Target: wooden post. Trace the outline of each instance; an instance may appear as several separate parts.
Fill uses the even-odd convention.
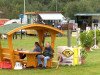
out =
[[[51,32],[50,31],[51,37],[51,47],[54,49],[55,42],[56,34],[57,33]]]
[[[1,34],[0,36],[0,61],[2,61],[2,52],[1,41]]]
[[[71,47],[71,30],[73,26],[71,25],[73,24],[68,24],[67,27],[68,25],[67,29],[68,27],[67,34],[67,41],[68,47]]]
[[[40,30],[36,31],[38,32],[38,36],[40,45],[43,46],[44,46],[44,42],[43,44],[44,40],[44,31]]]
[[[67,31],[67,43],[68,47],[71,47],[71,30],[69,28]]]
[[[12,39],[13,35],[8,35],[8,45],[10,52],[11,57],[10,55],[11,59],[11,61],[10,59],[12,66],[13,69],[15,64],[14,59],[14,55],[13,46]]]
[[[21,40],[22,39],[22,29],[20,33],[21,33],[20,35]],[[17,34],[16,33],[16,35],[17,35]]]

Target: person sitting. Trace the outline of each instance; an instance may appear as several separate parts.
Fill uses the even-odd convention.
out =
[[[43,66],[44,69],[46,69],[47,65],[47,60],[48,60],[53,57],[53,52],[54,52],[50,45],[51,44],[47,42],[46,45],[46,46],[42,54],[43,55],[39,55],[37,56],[38,60],[38,63],[39,67],[42,67],[41,65],[44,65]],[[42,64],[42,61],[41,59],[45,60],[44,61],[44,63]]]
[[[35,47],[33,51],[34,52],[42,52],[42,49],[38,42],[35,42]]]

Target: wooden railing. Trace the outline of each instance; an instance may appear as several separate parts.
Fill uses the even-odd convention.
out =
[[[10,50],[7,48],[2,48],[2,58],[3,60],[6,59],[10,60],[11,58],[11,54],[12,54]]]

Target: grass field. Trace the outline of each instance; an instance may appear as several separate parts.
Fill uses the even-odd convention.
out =
[[[60,66],[58,69],[54,68],[44,70],[36,69],[32,69],[16,70],[12,70],[0,69],[0,75],[57,75],[55,74],[60,75],[100,75],[100,50],[98,49],[99,50],[95,50],[93,51],[88,53],[88,56],[86,60],[86,64],[82,65],[74,66]],[[17,40],[13,40],[14,47],[15,49],[17,48],[21,48],[29,50],[32,50],[34,45],[34,42],[39,40],[37,39],[39,38],[35,37],[30,36],[32,37],[27,36],[29,37],[23,37],[23,38],[22,40],[18,39]],[[57,37],[56,41],[55,42],[55,53],[56,51],[57,46],[67,45],[67,38],[65,37]],[[76,37],[72,38],[72,46],[75,46],[76,45],[76,41],[75,38]],[[2,41],[3,47],[7,47],[7,41],[5,40]],[[47,36],[46,41],[49,41],[50,43],[50,37],[48,37]]]

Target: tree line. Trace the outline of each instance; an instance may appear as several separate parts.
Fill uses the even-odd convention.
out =
[[[100,0],[25,0],[26,12],[29,11],[27,12],[36,11],[34,12],[39,11],[45,11],[43,12],[48,11],[62,11],[66,18],[67,17],[74,19],[72,18],[74,18],[74,14],[79,13],[99,13],[100,11]],[[13,19],[11,18],[16,18],[20,17],[18,15],[23,13],[24,9],[23,11],[24,7],[24,0],[0,0],[0,11],[2,11],[1,15],[0,13],[1,17],[0,18],[6,18]]]

